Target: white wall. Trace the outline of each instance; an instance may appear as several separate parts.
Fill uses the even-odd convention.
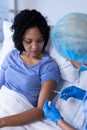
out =
[[[87,13],[87,0],[18,0],[17,3],[18,1],[18,6],[19,10],[26,9],[24,8],[32,9],[36,9],[42,13],[43,15],[48,17],[49,24],[54,25],[57,21],[57,20],[63,16],[64,15],[68,13],[74,12],[78,12]]]

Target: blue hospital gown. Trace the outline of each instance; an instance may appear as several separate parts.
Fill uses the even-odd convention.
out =
[[[19,92],[25,96],[32,104],[32,105],[36,106],[38,98],[40,92],[41,84],[48,80],[55,80],[57,83],[58,85],[60,78],[60,73],[58,67],[58,66],[55,61],[51,58],[47,52],[45,52],[43,57],[41,61],[35,65],[34,66],[30,66],[24,63],[22,59],[20,58],[19,54],[20,54],[18,50],[15,49],[7,55],[2,65],[2,67],[0,71],[0,88],[4,85],[10,89],[14,90],[15,91]]]

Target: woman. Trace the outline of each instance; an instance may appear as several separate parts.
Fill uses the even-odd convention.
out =
[[[55,26],[52,31],[51,34],[52,43],[57,52],[62,56],[71,62],[71,66],[75,68],[79,73],[83,71],[87,71],[87,14],[79,13],[72,13],[70,14],[69,14],[60,19]],[[87,95],[86,90],[82,89],[79,88],[73,85],[69,87],[67,87],[61,91],[60,96],[62,99],[66,100],[71,97],[78,98],[76,99],[83,100],[83,109],[85,113],[86,121],[83,129],[87,130]],[[43,109],[45,116],[49,118],[56,123],[57,123],[58,126],[64,130],[75,130],[75,128],[74,128],[65,121],[64,120],[59,112],[56,108],[53,103],[51,104],[50,109],[48,104],[49,100],[47,100],[44,105],[43,108]]]
[[[0,94],[3,100],[0,106],[2,109],[0,113],[2,118],[0,118],[0,128],[2,127],[19,126],[27,124],[38,120],[44,117],[43,110],[42,112],[42,107],[46,98],[52,99],[53,95],[52,90],[56,88],[58,84],[60,79],[60,75],[58,67],[56,63],[49,55],[45,50],[48,41],[50,30],[49,26],[47,24],[46,20],[42,15],[41,13],[35,10],[29,10],[27,9],[22,11],[14,18],[14,22],[12,26],[13,33],[13,39],[15,46],[16,49],[9,53],[6,57],[2,65],[2,67],[0,71],[0,87],[1,89]],[[9,101],[10,103],[11,101],[10,105],[6,106],[3,109],[3,101],[6,102],[7,99],[7,105]],[[20,109],[16,112],[14,110],[16,105],[16,109]],[[10,110],[7,110],[10,109],[14,112],[13,113],[9,113]],[[29,105],[27,104],[31,104],[31,109],[29,109]],[[7,112],[5,115],[4,110],[5,108]],[[12,110],[11,108],[8,107],[12,106]],[[4,95],[3,97],[4,93],[6,93],[5,96]]]

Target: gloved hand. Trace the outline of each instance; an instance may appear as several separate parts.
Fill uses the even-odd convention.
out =
[[[66,100],[71,97],[77,98],[78,99],[83,100],[83,98],[86,92],[85,90],[78,88],[75,86],[71,86],[69,87],[68,87],[62,90],[60,96],[60,98],[64,99],[65,100]]]
[[[43,109],[44,114],[45,116],[46,117],[52,120],[53,122],[58,123],[56,122],[60,119],[64,119],[63,118],[60,114],[58,110],[57,110],[55,106],[51,101],[50,107],[48,103],[50,101],[47,99],[44,104]]]

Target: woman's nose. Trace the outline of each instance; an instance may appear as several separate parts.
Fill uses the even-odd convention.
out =
[[[33,44],[32,42],[32,47],[33,49],[37,49],[38,47],[38,45],[35,41]]]

